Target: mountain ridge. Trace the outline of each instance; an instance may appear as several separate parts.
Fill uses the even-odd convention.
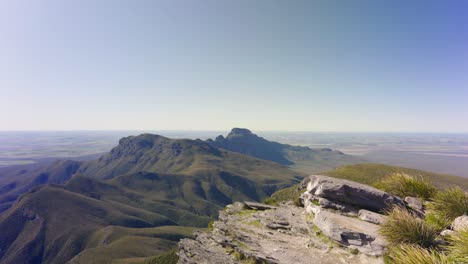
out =
[[[0,263],[64,263],[72,259],[76,262],[86,263],[94,259],[102,259],[101,252],[107,252],[105,244],[91,243],[96,235],[111,226],[130,229],[129,233],[119,240],[128,242],[112,242],[112,251],[127,252],[117,256],[142,258],[147,254],[155,255],[176,243],[165,238],[149,238],[140,232],[142,228],[150,232],[155,228],[167,226],[196,227],[205,227],[225,205],[235,200],[249,200],[258,201],[270,195],[275,191],[299,182],[304,175],[293,171],[280,164],[217,148],[201,140],[173,139],[150,134],[122,138],[116,147],[96,160],[76,163],[67,161],[58,162],[52,166],[29,172],[24,180],[27,187],[31,183],[39,185],[30,188],[7,210],[0,215],[0,229],[10,231],[0,233]],[[135,239],[135,234],[140,234],[142,242],[154,249],[129,251],[131,241],[138,243]],[[53,181],[61,185],[50,184]]]
[[[247,128],[233,128],[226,137],[219,135],[213,140],[212,138],[205,141],[215,147],[231,151],[240,153],[254,157],[275,162],[289,167],[295,170],[304,172],[309,174],[316,173],[334,168],[343,165],[364,162],[360,158],[348,155],[338,150],[334,150],[329,148],[312,148],[305,146],[295,146],[268,140],[255,134]]]

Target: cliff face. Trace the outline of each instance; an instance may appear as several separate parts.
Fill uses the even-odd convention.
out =
[[[307,178],[307,189],[301,197],[304,207],[297,207],[291,202],[275,206],[246,202],[242,203],[238,202],[228,206],[219,214],[219,220],[214,223],[209,232],[198,232],[195,240],[185,239],[179,243],[179,263],[251,263],[383,263],[382,255],[386,252],[387,243],[379,233],[379,225],[386,220],[386,216],[379,213],[391,206],[405,206],[405,202],[399,198],[369,186],[345,180],[337,179],[324,176],[315,175]]]

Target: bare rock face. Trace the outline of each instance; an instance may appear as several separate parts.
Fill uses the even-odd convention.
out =
[[[219,221],[214,222],[213,231],[196,233],[196,240],[184,239],[179,242],[179,264],[209,264],[260,263],[282,263],[286,264],[313,263],[331,264],[340,263],[359,264],[383,264],[382,258],[354,252],[339,246],[324,236],[324,232],[320,231],[314,223],[314,216],[306,213],[303,208],[297,207],[291,204],[284,204],[271,209],[259,210],[246,209],[238,212],[226,211],[220,212]],[[354,238],[356,234],[364,233],[364,230],[353,228],[348,229],[341,229],[341,234],[345,235],[347,243],[363,247],[369,247],[369,240],[372,244],[376,249],[378,244],[375,238],[369,235],[365,238]],[[341,220],[347,223],[349,219],[354,219],[368,225],[373,225],[355,218],[346,218]],[[338,240],[339,233],[335,236]]]
[[[315,216],[313,223],[328,237],[347,247],[358,250],[368,255],[377,256],[381,256],[385,253],[387,242],[378,234],[379,226],[356,218],[349,217],[325,210],[320,210]]]
[[[249,209],[258,210],[263,210],[274,209],[277,207],[261,203],[253,202],[244,202],[245,206],[249,208]]]
[[[358,215],[359,219],[360,219],[367,222],[379,225],[383,224],[386,220],[387,218],[388,217],[374,212],[363,209],[360,209]]]
[[[415,210],[422,211],[424,210],[424,207],[420,199],[415,197],[405,197],[404,201],[407,203],[408,207]]]
[[[360,208],[378,212],[384,210],[388,209],[392,206],[405,206],[404,201],[400,198],[367,185],[362,184],[342,179],[340,179],[319,175],[310,175],[310,180],[307,186],[307,192],[311,195],[316,197],[325,198],[332,201],[346,204]]]
[[[456,218],[453,222],[451,226],[453,230],[457,232],[462,230],[464,229],[468,229],[468,216],[464,215],[465,216],[460,216]]]
[[[385,222],[387,217],[378,213],[395,206],[405,206],[405,202],[400,198],[366,185],[346,180],[317,175],[312,175],[307,182],[307,190],[300,197],[305,208],[298,207],[291,203],[286,203],[279,206],[272,206],[253,202],[237,203],[227,206],[225,211],[220,212],[219,221],[215,222],[212,232],[198,234],[196,240],[184,239],[179,244],[179,263],[238,263],[242,262],[263,263],[321,263],[325,264],[346,263],[383,263],[383,256],[386,252],[388,243],[379,233],[379,225]]]

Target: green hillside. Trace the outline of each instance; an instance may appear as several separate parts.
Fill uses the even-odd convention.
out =
[[[438,188],[443,189],[452,186],[458,186],[463,189],[468,190],[468,178],[450,175],[434,173],[415,169],[379,164],[365,163],[367,164],[358,164],[339,167],[333,170],[322,173],[323,174],[333,177],[346,179],[371,185],[376,182],[394,173],[403,173],[419,177],[419,176],[430,181]]]
[[[217,149],[200,140],[175,140],[149,134],[124,138],[111,152],[97,160],[82,163],[72,178],[64,185],[44,185],[33,189],[21,196],[15,205],[0,215],[0,230],[9,230],[0,234],[0,263],[64,263],[72,259],[74,263],[108,263],[116,261],[123,263],[143,261],[148,257],[157,255],[173,247],[180,238],[189,236],[194,227],[205,227],[225,205],[235,200],[252,200],[259,201],[276,191],[299,182],[304,175],[279,164],[224,150]],[[65,167],[64,178],[70,177]]]

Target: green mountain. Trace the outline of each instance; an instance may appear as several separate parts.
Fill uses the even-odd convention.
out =
[[[297,183],[302,179],[303,174],[295,172],[280,164],[216,148],[201,140],[171,139],[155,135],[145,134],[138,136],[123,138],[115,148],[97,160],[80,163],[70,169],[68,162],[59,163],[31,172],[9,191],[17,191],[35,182],[37,173],[44,175],[42,185],[28,190],[6,211],[0,215],[0,230],[7,230],[0,233],[0,263],[64,263],[72,259],[71,263],[109,263],[115,260],[139,260],[163,252],[174,245],[179,238],[188,236],[193,227],[204,227],[227,204],[235,200],[251,200],[258,201],[270,195],[275,191]],[[52,180],[65,185],[49,185]]]
[[[229,134],[225,137],[221,135],[212,140],[208,138],[207,142],[211,145],[218,148],[240,153],[254,157],[275,162],[309,174],[332,169],[341,165],[357,163],[364,161],[354,156],[347,155],[337,150],[333,150],[329,148],[312,148],[300,146],[294,146],[267,140],[258,136],[247,129],[241,128],[233,128]]]
[[[78,161],[64,160],[60,160],[43,166],[15,166],[11,168],[2,168],[0,171],[0,213],[11,207],[20,195],[39,185],[51,183],[56,184],[62,184],[69,180],[73,174],[77,172],[82,163]]]

